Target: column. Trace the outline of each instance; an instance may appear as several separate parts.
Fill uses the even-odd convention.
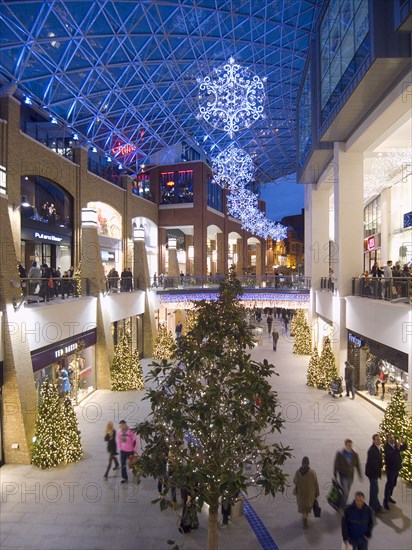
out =
[[[241,276],[244,274],[244,243],[242,238],[238,238],[237,241],[236,247],[237,259],[237,263],[236,270],[238,275]]]
[[[186,238],[186,274],[193,275],[194,252],[193,237],[192,235],[191,235],[187,235]]]
[[[144,228],[138,228],[134,230],[134,266],[133,266],[135,277],[138,277],[140,290],[145,293],[145,309],[143,317],[143,345],[139,350],[144,357],[151,357],[153,350],[153,343],[156,332],[156,326],[154,314],[154,291],[150,291],[150,276],[146,249]]]
[[[217,272],[221,275],[227,274],[227,245],[224,233],[217,233]]]
[[[261,277],[262,275],[262,246],[260,242],[256,242],[256,277]]]
[[[26,332],[40,330],[44,327],[31,327],[25,318],[20,286],[19,274],[17,268],[17,256],[13,238],[11,222],[8,211],[8,202],[4,195],[0,195],[0,218],[1,222],[0,241],[0,262],[2,274],[0,278],[0,307],[3,312],[4,332],[4,381],[2,397],[3,419],[3,439],[5,462],[12,464],[31,464],[31,451],[37,413],[37,399],[29,343]],[[15,280],[17,285],[10,282]]]
[[[180,274],[177,255],[177,244],[175,238],[169,238],[168,243],[168,276],[174,277]]]
[[[101,257],[100,245],[97,230],[97,215],[96,211],[89,209],[82,209],[81,267],[81,273],[82,279],[87,278],[89,285],[89,293],[97,297],[96,321],[97,325],[96,360],[96,383],[98,389],[110,389],[111,385],[110,378],[110,370],[114,356],[114,347],[111,329],[111,322],[108,308],[105,302],[106,282]]]
[[[194,224],[194,234],[193,239],[194,251],[193,270],[195,276],[204,276],[208,274],[207,271],[207,227],[203,228],[198,224]]]
[[[352,277],[359,276],[363,268],[363,155],[359,153],[344,152],[344,144],[334,143],[334,163],[335,167],[334,188],[334,223],[335,245],[330,259],[338,286],[338,294],[340,298],[351,294],[352,284]],[[339,349],[338,364],[341,369],[347,356],[347,331],[345,325],[345,302],[340,300],[337,316],[334,320],[339,327]]]

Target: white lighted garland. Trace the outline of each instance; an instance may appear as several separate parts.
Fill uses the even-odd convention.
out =
[[[369,173],[365,176],[364,183],[364,203],[366,204],[372,199],[382,193],[383,190],[394,185],[400,181],[406,181],[406,177],[411,177],[412,171],[412,148],[400,148],[388,150],[372,160],[372,165]]]
[[[257,120],[264,117],[265,86],[266,78],[261,79],[246,68],[240,65],[231,57],[228,62],[217,68],[208,76],[198,79],[199,87],[199,113],[198,118],[202,118],[214,127],[227,132],[233,138],[234,133],[243,128],[247,128]]]

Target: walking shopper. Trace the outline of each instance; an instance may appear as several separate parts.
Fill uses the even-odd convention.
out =
[[[380,435],[374,434],[372,437],[372,443],[367,452],[367,459],[365,467],[365,476],[369,479],[370,487],[369,505],[376,513],[380,513],[382,510],[378,497],[379,488],[378,481],[381,477],[382,469],[382,456]]]
[[[113,422],[109,421],[106,427],[105,437],[104,439],[107,443],[107,450],[109,454],[109,460],[107,468],[103,478],[108,478],[108,475],[113,461],[115,465],[113,471],[119,469],[119,463],[117,458],[118,454],[117,452],[116,437],[116,432]]]
[[[273,319],[270,313],[269,313],[266,320],[268,328],[268,332],[269,336],[271,334]]]
[[[125,420],[121,420],[119,423],[119,430],[117,436],[117,441],[120,452],[121,465],[122,485],[128,481],[127,467],[127,463],[128,457],[137,452],[137,437],[127,425]]]
[[[361,475],[359,456],[353,449],[353,443],[351,439],[346,439],[344,442],[344,448],[336,453],[333,472],[335,479],[339,472],[339,479],[343,492],[342,498],[343,500],[343,505],[346,505],[352,483],[353,483],[355,467],[358,472],[359,478],[362,479],[362,473]]]
[[[342,534],[345,550],[349,550],[350,546],[348,545],[352,545],[352,550],[368,550],[368,542],[372,535],[373,521],[372,511],[365,502],[365,497],[363,493],[359,491],[355,492],[355,498],[352,504],[346,507],[342,521]]]
[[[309,458],[305,456],[302,460],[302,466],[296,471],[293,482],[295,486],[293,492],[297,498],[298,512],[302,514],[303,526],[306,529],[308,525],[308,513],[312,510],[315,500],[319,495],[319,486],[317,476],[314,470],[310,468],[309,462]]]
[[[354,374],[355,370],[353,365],[352,365],[347,361],[345,361],[345,371],[344,373],[345,377],[346,393],[346,397],[349,397],[350,392],[352,395],[352,399],[356,398],[355,397],[354,388]]]
[[[397,482],[398,475],[402,465],[402,460],[401,451],[405,451],[408,447],[401,437],[398,442],[392,433],[387,434],[387,441],[384,446],[384,452],[387,480],[385,486],[383,507],[389,511],[389,503],[396,504],[396,500],[392,499],[392,494]]]
[[[273,349],[273,351],[276,351],[277,349],[277,343],[279,338],[279,334],[275,329],[272,333]]]

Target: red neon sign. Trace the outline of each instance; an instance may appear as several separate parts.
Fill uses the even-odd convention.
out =
[[[119,154],[124,155],[132,152],[136,150],[136,146],[128,144],[124,145],[118,144],[111,150],[113,154]]]

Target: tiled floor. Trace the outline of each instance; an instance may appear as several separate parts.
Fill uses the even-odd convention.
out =
[[[106,460],[106,445],[103,440],[105,424],[109,419],[117,422],[124,417],[130,425],[148,414],[149,404],[141,399],[143,392],[114,393],[102,390],[94,393],[78,407],[77,412],[83,439],[85,455],[80,463],[43,471],[30,466],[5,465],[0,469],[1,485],[0,546],[3,550],[48,550],[94,550],[117,549],[158,550],[170,548],[167,539],[176,540],[184,550],[200,550],[206,548],[207,534],[207,510],[200,515],[200,529],[186,536],[178,533],[178,514],[170,510],[160,512],[158,506],[150,503],[157,495],[154,480],[145,480],[139,487],[132,483],[121,485],[119,471],[113,472],[106,481],[103,477]],[[273,378],[273,386],[278,392],[286,422],[284,431],[275,438],[294,449],[294,459],[287,462],[286,470],[292,477],[304,455],[308,455],[320,481],[322,514],[320,519],[310,518],[308,530],[303,530],[291,487],[274,498],[249,495],[251,504],[258,517],[254,519],[262,535],[267,528],[270,538],[262,546],[245,517],[233,521],[228,528],[219,531],[219,549],[224,550],[257,550],[261,548],[287,550],[339,550],[342,546],[339,515],[327,504],[325,499],[331,478],[335,451],[342,446],[344,438],[351,437],[364,465],[367,449],[383,415],[381,411],[363,399],[333,399],[326,393],[306,386],[306,370],[309,358],[291,354],[292,338],[282,335],[276,352],[272,351],[265,329],[263,344],[252,351],[256,359],[267,358],[274,362],[280,375]],[[397,504],[387,513],[378,517],[369,550],[411,550],[411,534],[412,489],[399,482],[394,494]],[[360,488],[368,496],[368,481],[355,479],[351,494]],[[380,497],[383,493],[384,478],[380,483]]]

